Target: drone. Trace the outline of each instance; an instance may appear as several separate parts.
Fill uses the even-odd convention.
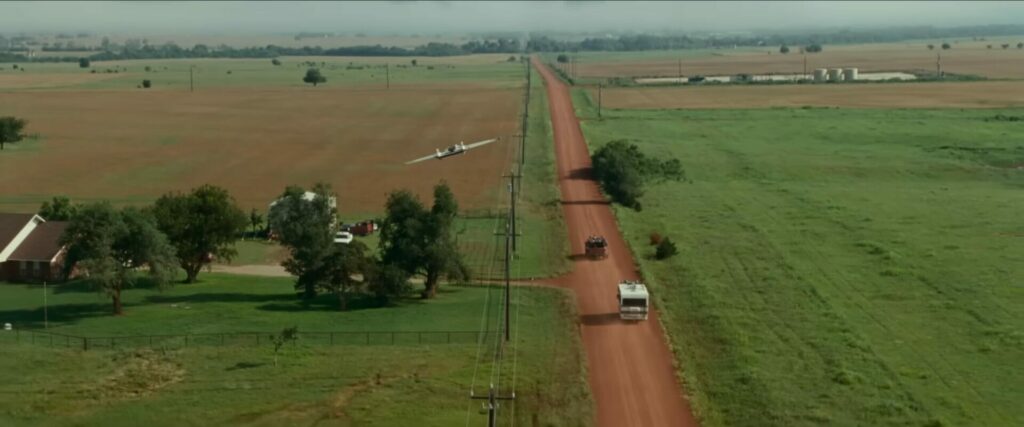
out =
[[[495,138],[468,144],[462,142],[450,146],[443,150],[437,148],[433,154],[409,161],[404,164],[408,165],[432,159],[436,159],[440,160],[449,157],[462,154],[469,150],[498,141],[501,138]]]

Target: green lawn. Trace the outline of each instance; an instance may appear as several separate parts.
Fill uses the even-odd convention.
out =
[[[1024,132],[1019,122],[984,120],[999,115],[1022,116],[1022,110],[900,110],[800,109],[649,111],[606,110],[600,122],[584,94],[575,94],[586,136],[593,147],[621,137],[636,143],[649,155],[679,157],[689,181],[649,186],[640,213],[618,208],[617,216],[653,290],[690,394],[704,425],[1022,425],[1024,392],[1024,286],[1024,220]],[[674,239],[680,254],[666,262],[654,261],[647,237],[654,231]]]
[[[478,411],[480,402],[467,399],[471,384],[479,394],[486,391],[492,369],[493,332],[480,353],[476,344],[393,345],[313,345],[301,336],[302,331],[343,330],[496,330],[500,289],[483,287],[446,287],[434,301],[407,300],[387,309],[357,304],[351,311],[339,312],[319,303],[304,309],[293,294],[290,280],[207,274],[199,284],[177,286],[161,293],[147,288],[126,291],[126,316],[110,316],[108,300],[84,289],[49,287],[50,331],[87,335],[198,333],[224,331],[274,331],[293,324],[300,328],[299,342],[284,348],[275,367],[272,346],[264,341],[262,345],[76,350],[0,341],[0,391],[6,397],[0,405],[0,425],[20,426],[51,425],[321,425],[438,426],[487,421]],[[514,379],[519,396],[515,406],[516,421],[525,425],[535,418],[551,426],[589,425],[591,409],[571,299],[556,289],[518,288],[513,291],[514,339],[500,372],[501,384],[508,388]],[[42,287],[0,284],[0,322],[12,322],[19,328],[40,326]],[[508,405],[500,417],[509,423],[513,409]]]

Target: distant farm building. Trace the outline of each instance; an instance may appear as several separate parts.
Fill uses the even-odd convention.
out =
[[[59,281],[63,279],[63,264],[66,251],[59,241],[67,226],[67,222],[47,221],[35,214],[20,214],[0,213],[0,280],[14,282],[30,282]]]

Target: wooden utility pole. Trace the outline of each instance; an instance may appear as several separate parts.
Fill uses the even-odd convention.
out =
[[[194,92],[194,65],[190,65],[190,92]]]
[[[805,53],[803,56],[803,74],[804,78],[807,78],[808,77],[807,70],[807,58]]]
[[[683,76],[682,73],[681,59],[679,59],[678,62],[678,77],[681,81]]]
[[[603,84],[599,83],[598,88],[598,113],[599,119],[602,118],[602,85]]]
[[[487,396],[475,396],[471,391],[471,399],[488,399],[488,427],[497,427],[497,420],[498,400],[515,400],[515,392],[508,396],[498,396],[492,383]]]
[[[386,89],[389,89],[390,87],[389,67],[389,64],[387,63],[385,64],[386,72]]]
[[[941,53],[937,52],[936,68],[937,72],[936,74],[937,78],[941,78],[942,77],[941,66]]]

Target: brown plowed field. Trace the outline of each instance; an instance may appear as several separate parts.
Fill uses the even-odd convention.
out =
[[[672,87],[624,88],[605,89],[602,94],[602,105],[611,108],[653,109],[660,108],[750,108],[773,107],[830,106],[874,108],[936,108],[940,107],[973,108],[1016,107],[1024,106],[1024,81],[994,81],[988,82],[887,83],[878,83],[823,85],[771,85]],[[591,95],[596,100],[596,89]]]
[[[581,332],[588,360],[589,381],[597,408],[596,421],[599,426],[697,426],[677,378],[671,355],[656,313],[653,309],[647,322],[625,323],[619,319],[615,285],[621,279],[638,279],[634,261],[619,232],[614,216],[595,183],[588,177],[591,164],[588,150],[572,105],[567,87],[544,66],[534,62],[546,83],[553,126],[564,215],[567,221],[573,254],[582,254],[584,241],[588,235],[603,235],[608,239],[610,257],[594,262],[577,255],[573,272],[557,280],[559,284],[573,290],[577,296],[581,319]]]
[[[807,55],[807,71],[819,68],[856,67],[862,72],[885,71],[917,71],[932,72],[936,70],[937,51],[926,50],[927,42],[916,43],[884,44],[845,46],[825,46],[824,52]],[[681,59],[682,75],[718,75],[784,73],[802,73],[804,69],[803,55],[793,52],[789,54],[779,54],[777,45],[769,55],[769,49],[753,52],[732,52],[724,50],[711,56]],[[1015,47],[1017,42],[1013,42],[1011,48],[1004,50],[997,45],[991,51],[979,43],[955,45],[951,50],[941,51],[942,70],[948,73],[976,75],[992,78],[1024,78],[1024,51]],[[680,58],[665,57],[654,59],[628,60],[582,61],[577,64],[577,71],[581,77],[675,76],[679,74]],[[934,43],[937,50],[940,43]]]
[[[52,195],[65,194],[77,200],[107,199],[120,203],[147,202],[170,190],[185,190],[206,183],[227,187],[243,206],[263,208],[289,184],[308,186],[321,179],[332,184],[339,197],[339,207],[343,212],[362,213],[381,211],[387,192],[404,187],[428,198],[433,184],[446,179],[465,208],[490,206],[509,157],[510,144],[493,144],[455,158],[407,166],[402,163],[462,140],[467,142],[515,134],[520,90],[483,85],[430,84],[381,90],[322,87],[206,90],[193,93],[170,91],[78,91],[18,92],[3,94],[0,115],[15,115],[29,120],[27,132],[41,134],[41,142],[20,143],[0,156],[0,211],[32,211]]]

